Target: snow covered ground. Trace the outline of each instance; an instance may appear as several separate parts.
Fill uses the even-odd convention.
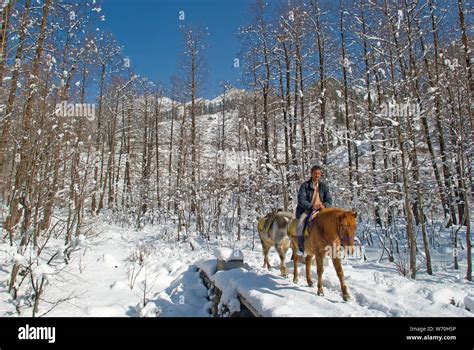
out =
[[[75,317],[90,316],[100,317],[115,316],[121,317],[130,316],[207,316],[207,290],[198,276],[197,268],[192,264],[195,258],[190,252],[192,247],[187,243],[179,244],[163,241],[162,232],[156,229],[148,229],[140,232],[103,225],[97,229],[102,232],[99,237],[84,240],[73,254],[71,262],[67,265],[61,261],[54,264],[55,273],[49,276],[49,282],[43,298],[48,301],[40,303],[40,315],[48,311],[47,316],[71,316]],[[4,256],[0,265],[0,316],[11,316],[17,314],[7,291],[7,281],[11,268],[11,255],[6,252],[7,245],[4,241],[0,246]],[[48,303],[61,299],[66,299],[48,312],[51,307]],[[31,316],[31,309],[26,308],[21,316]]]
[[[256,308],[260,315],[268,317],[290,317],[294,316],[303,317],[377,317],[381,316],[400,317],[470,317],[474,315],[460,306],[467,294],[462,285],[458,287],[449,284],[439,285],[439,278],[424,278],[417,281],[412,281],[400,276],[394,275],[394,271],[382,265],[374,263],[367,264],[345,265],[346,282],[350,289],[352,300],[348,302],[343,302],[340,291],[339,282],[332,266],[327,267],[324,277],[325,297],[316,296],[315,288],[307,287],[306,282],[299,282],[297,286],[288,278],[283,278],[275,274],[270,274],[239,269],[219,272],[213,276],[213,280],[217,287],[223,290],[222,302],[226,304],[232,312],[240,310],[236,294],[240,294]],[[207,266],[215,264],[215,260],[209,260],[197,266]],[[458,306],[452,305],[452,299]],[[302,264],[300,268],[305,269]]]
[[[171,231],[169,226],[147,227],[141,231],[120,228],[102,223],[95,228],[101,235],[81,240],[73,253],[71,262],[67,266],[61,258],[53,259],[48,269],[42,264],[38,273],[48,274],[48,281],[38,315],[55,316],[114,316],[125,317],[186,316],[203,317],[210,316],[208,292],[199,275],[197,265],[207,270],[211,275],[215,264],[214,249],[219,246],[242,249],[248,269],[237,269],[219,272],[213,276],[214,283],[225,292],[221,300],[234,310],[238,309],[237,292],[244,296],[263,316],[311,316],[322,317],[383,316],[470,317],[474,316],[472,308],[474,291],[473,284],[464,279],[465,268],[462,263],[459,270],[454,270],[449,261],[440,260],[440,256],[434,255],[435,272],[432,277],[421,271],[415,281],[399,275],[395,265],[384,260],[378,262],[381,248],[373,247],[366,249],[367,261],[351,259],[344,262],[344,269],[351,300],[345,303],[341,297],[338,279],[332,266],[327,266],[324,275],[325,297],[317,296],[314,288],[307,287],[304,275],[304,266],[300,265],[301,278],[298,284],[292,283],[292,263],[288,254],[289,278],[279,277],[279,261],[277,253],[272,249],[269,260],[274,267],[271,271],[263,269],[260,242],[249,235],[240,242],[232,242],[222,239],[214,239],[210,242],[196,238],[178,243],[164,234]],[[0,245],[0,316],[17,316],[16,308],[7,290],[8,280],[14,256],[13,251],[4,240]],[[21,308],[21,316],[32,316],[26,300]],[[317,279],[314,267],[313,280]],[[62,299],[54,308],[53,304]]]

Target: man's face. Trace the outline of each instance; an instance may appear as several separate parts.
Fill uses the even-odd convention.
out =
[[[317,169],[315,170],[311,173],[311,175],[314,183],[315,181],[315,183],[319,182],[319,180],[321,176],[321,170]]]

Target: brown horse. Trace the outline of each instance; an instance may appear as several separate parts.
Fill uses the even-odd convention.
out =
[[[309,287],[313,286],[311,275],[311,260],[315,256],[316,260],[318,279],[318,295],[324,295],[322,285],[323,264],[325,256],[331,257],[340,282],[343,298],[346,301],[350,298],[345,284],[343,271],[341,263],[341,243],[351,255],[354,250],[354,242],[356,231],[356,220],[357,214],[352,211],[347,211],[337,208],[328,208],[321,211],[311,223],[309,229],[309,236],[305,238],[306,268],[306,277]],[[291,247],[293,251],[294,271],[294,282],[298,282],[298,246],[296,234],[296,230],[298,223],[298,219],[294,219],[290,225],[289,233],[291,238]]]

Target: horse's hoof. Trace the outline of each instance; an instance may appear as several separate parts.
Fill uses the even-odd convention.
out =
[[[350,296],[347,294],[345,295],[343,295],[343,300],[345,301],[349,301],[350,300]]]
[[[314,285],[312,281],[309,281],[308,284],[309,287],[313,287],[313,285]]]
[[[298,283],[298,278],[294,278],[293,281],[293,283]]]
[[[322,290],[318,290],[317,293],[318,296],[324,296],[324,292]]]

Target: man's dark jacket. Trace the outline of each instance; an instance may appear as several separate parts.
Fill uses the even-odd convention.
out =
[[[309,214],[312,210],[311,203],[314,191],[313,180],[311,179],[304,182],[300,187],[298,194],[298,202],[296,210],[296,218],[300,218],[301,215],[305,212]],[[322,203],[325,207],[330,207],[332,204],[332,199],[330,195],[329,188],[323,181],[319,181],[319,191],[320,199]]]

